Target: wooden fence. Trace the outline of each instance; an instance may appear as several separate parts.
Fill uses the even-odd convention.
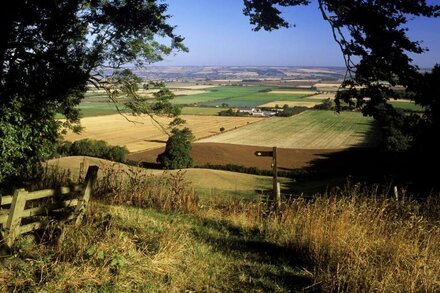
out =
[[[73,188],[63,187],[55,190],[51,189],[29,192],[23,189],[16,190],[12,196],[4,196],[0,197],[0,243],[3,242],[6,246],[11,247],[16,239],[19,235],[40,229],[44,227],[48,220],[57,215],[62,215],[61,221],[73,221],[76,225],[80,224],[85,213],[89,200],[92,186],[97,179],[98,166],[91,166],[88,169],[84,184],[75,186]]]

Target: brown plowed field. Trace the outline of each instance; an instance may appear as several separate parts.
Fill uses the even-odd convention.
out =
[[[268,151],[272,150],[271,148],[254,146],[217,143],[193,143],[191,155],[196,166],[202,166],[207,164],[222,165],[231,164],[270,170],[271,168],[271,157],[256,157],[254,153],[257,151]],[[278,148],[278,167],[281,169],[291,169],[302,168],[308,166],[310,162],[316,159],[323,158],[324,155],[338,151],[327,149],[323,150],[303,149],[290,149]],[[155,163],[158,154],[162,153],[165,148],[156,149],[129,154],[129,159],[137,161],[141,161],[149,163]]]

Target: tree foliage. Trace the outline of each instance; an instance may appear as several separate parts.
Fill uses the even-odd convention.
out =
[[[365,115],[371,115],[380,121],[388,120],[394,117],[402,122],[394,123],[388,123],[383,127],[395,127],[399,124],[407,126],[387,132],[391,135],[398,133],[396,137],[389,137],[385,138],[395,141],[412,134],[406,131],[409,124],[416,125],[427,124],[439,131],[438,92],[434,90],[439,85],[434,83],[438,75],[438,67],[434,68],[433,72],[423,75],[417,66],[413,64],[409,54],[413,53],[420,54],[426,50],[420,43],[409,38],[406,25],[412,17],[440,17],[440,5],[429,4],[424,0],[409,1],[405,0],[318,0],[318,7],[323,17],[330,25],[332,34],[343,54],[347,72],[342,87],[336,95],[336,103],[339,108],[342,101],[361,109]],[[245,7],[244,14],[250,17],[250,22],[255,25],[255,30],[271,30],[290,26],[282,17],[279,7],[288,6],[309,5],[311,1],[305,0],[244,0]],[[397,85],[404,87],[403,95],[411,97],[416,103],[426,107],[426,117],[419,117],[419,123],[413,123],[414,118],[397,111],[387,102],[392,99],[402,98],[402,92],[394,90]],[[413,146],[413,139],[405,139],[407,147]]]
[[[0,13],[0,184],[21,175],[28,166],[36,163],[50,156],[57,141],[60,128],[66,127],[78,130],[79,112],[76,107],[83,98],[89,83],[105,90],[112,101],[122,94],[138,100],[128,105],[136,113],[170,112],[174,116],[175,110],[166,103],[152,105],[148,108],[141,108],[139,98],[135,93],[135,88],[139,81],[129,71],[103,71],[107,68],[116,69],[125,64],[139,65],[158,61],[174,50],[186,50],[182,43],[183,38],[174,33],[174,27],[168,23],[169,17],[166,13],[167,5],[154,0],[49,0],[33,1],[17,0],[9,3]],[[54,119],[56,113],[61,113],[67,118],[63,123]],[[162,43],[157,41],[157,36],[161,37]],[[168,93],[164,93],[159,94],[162,98]]]
[[[190,155],[191,148],[191,143],[194,138],[193,134],[189,128],[179,129],[175,128],[171,131],[171,135],[167,141],[165,151],[157,157],[157,161],[163,165],[167,169],[176,169],[189,168],[193,166],[193,161]]]

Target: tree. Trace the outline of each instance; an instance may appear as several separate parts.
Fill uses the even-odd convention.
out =
[[[413,53],[419,54],[425,51],[418,42],[409,39],[405,25],[412,16],[440,17],[440,5],[428,5],[425,0],[412,1],[400,0],[378,0],[374,1],[360,0],[351,1],[341,0],[318,0],[319,9],[323,17],[330,25],[334,39],[338,44],[343,54],[347,71],[342,87],[338,92],[335,100],[337,107],[341,108],[341,101],[360,108],[365,115],[371,115],[381,122],[384,116],[395,117],[399,120],[411,119],[415,118],[397,113],[387,102],[391,99],[401,98],[403,95],[393,89],[397,84],[405,87],[404,95],[412,98],[416,103],[426,107],[427,112],[425,124],[436,125],[438,131],[438,113],[434,109],[438,96],[427,94],[425,88],[433,88],[434,82],[427,86],[430,77],[421,75],[418,67],[412,64],[412,60],[408,54]],[[311,1],[307,0],[268,0],[264,1],[250,0],[244,0],[244,14],[250,17],[251,24],[255,25],[254,30],[271,30],[290,26],[282,17],[281,12],[276,6],[288,6],[309,5]],[[404,129],[397,129],[389,134],[398,132],[400,137]],[[353,59],[360,59],[356,64]]]
[[[193,166],[193,161],[190,155],[191,148],[191,143],[194,138],[192,133],[189,128],[185,128],[181,130],[175,127],[171,132],[171,136],[168,138],[164,152],[158,156],[157,161],[163,165],[167,169],[174,169],[189,168]]]
[[[224,126],[223,128],[222,126],[220,129],[220,132],[224,132],[225,130]]]
[[[79,111],[75,107],[83,98],[89,84],[106,90],[110,100],[115,101],[119,96],[124,95],[132,100],[126,105],[136,113],[154,114],[156,112],[173,116],[176,112],[167,101],[170,93],[164,90],[158,94],[163,99],[156,104],[145,106],[144,101],[135,92],[139,80],[127,70],[119,71],[115,70],[126,64],[140,65],[161,60],[163,56],[177,50],[186,50],[182,43],[183,38],[174,33],[174,27],[168,24],[167,5],[154,0],[73,0],[33,1],[17,0],[8,4],[8,8],[2,9],[0,15],[0,187],[8,185],[42,160],[51,157],[62,127],[78,131]],[[66,118],[65,123],[55,119],[55,113],[62,113]],[[160,36],[168,44],[158,43],[156,36]]]

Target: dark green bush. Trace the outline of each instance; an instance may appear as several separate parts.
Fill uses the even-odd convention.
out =
[[[284,110],[282,112],[278,112],[276,115],[276,116],[281,117],[288,117],[296,115],[309,109],[310,108],[299,106],[295,106],[293,107],[283,107]]]
[[[189,128],[185,128],[182,130],[176,128],[171,131],[172,134],[167,141],[164,153],[160,154],[157,159],[157,162],[161,163],[164,168],[169,169],[174,169],[189,168],[193,166],[193,161],[190,155],[191,147],[191,142],[194,138],[190,129]]]

